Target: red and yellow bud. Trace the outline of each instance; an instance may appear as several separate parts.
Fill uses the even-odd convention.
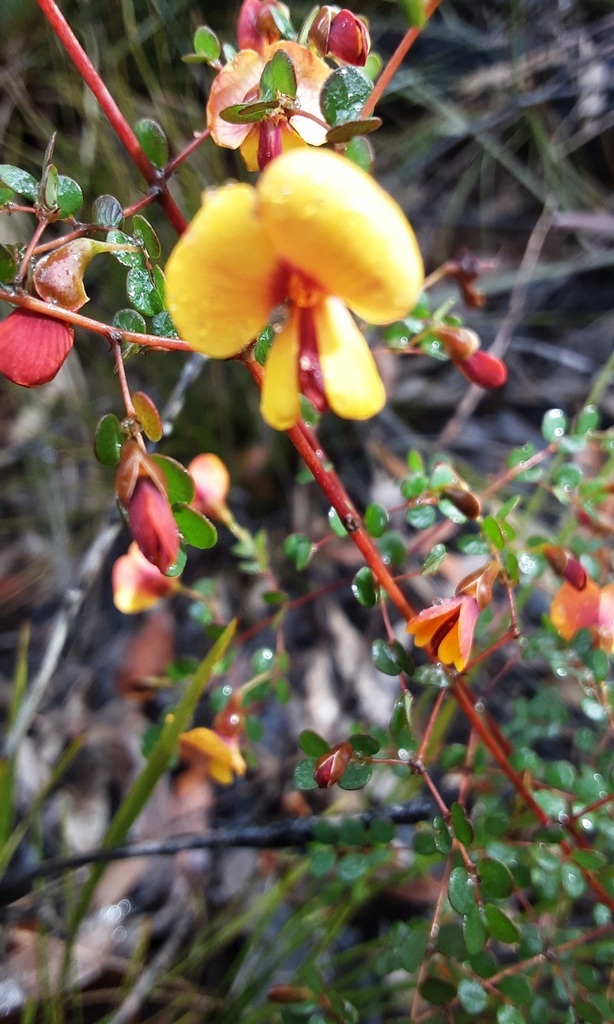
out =
[[[148,609],[164,598],[169,597],[180,587],[179,579],[164,576],[158,568],[145,558],[137,544],[133,541],[126,554],[117,559],[113,566],[112,577],[113,600],[116,608],[124,614],[136,614]]]
[[[349,741],[343,741],[319,757],[315,765],[313,776],[318,788],[322,789],[331,787],[340,781],[353,755],[353,749]]]
[[[326,5],[316,14],[309,30],[308,40],[320,55],[332,57],[340,63],[364,67],[370,50],[370,36],[365,22],[351,11]]]
[[[435,326],[433,332],[443,345],[449,358],[456,363],[467,359],[480,348],[480,339],[474,331],[463,327],[444,325]]]
[[[544,544],[541,548],[541,552],[554,572],[569,583],[576,590],[581,591],[585,589],[588,582],[588,575],[581,563],[564,549],[550,544]]]
[[[288,7],[277,0],[244,0],[239,13],[237,24],[237,38],[239,50],[250,49],[260,53],[269,45],[280,39],[281,34],[275,12],[283,21],[290,22],[290,13]]]
[[[177,561],[180,548],[180,536],[168,499],[148,477],[140,476],[137,481],[133,492],[126,506],[130,530],[134,539],[145,557],[163,573],[167,572]]]
[[[466,595],[475,599],[479,611],[483,610],[491,603],[493,587],[501,572],[500,566],[495,560],[491,562],[463,578],[456,588],[456,595]]]
[[[0,325],[0,373],[10,381],[22,387],[33,388],[48,382],[56,376],[71,350],[74,340],[74,331],[69,325],[59,320],[24,309],[16,309]]]

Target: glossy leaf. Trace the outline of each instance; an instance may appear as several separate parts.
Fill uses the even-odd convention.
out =
[[[153,459],[163,472],[166,480],[168,491],[168,498],[171,504],[182,503],[188,504],[193,501],[195,493],[194,483],[188,471],[177,461],[169,457],[156,454],[152,456]]]
[[[299,734],[298,743],[300,748],[307,755],[316,759],[329,751],[331,745],[321,736],[312,730],[304,730]]]
[[[374,756],[379,752],[381,745],[379,741],[374,736],[367,734],[354,734],[349,737],[349,741],[353,750],[357,755],[368,756]]]
[[[347,790],[357,790],[365,787],[371,778],[372,773],[372,769],[369,765],[358,762],[351,762],[347,767],[339,783],[340,788]]]
[[[107,228],[115,228],[120,226],[123,220],[123,211],[120,202],[112,195],[104,194],[96,198],[92,206],[92,219],[93,223],[99,226]]]
[[[127,331],[135,333],[146,333],[146,322],[142,315],[135,310],[126,308],[118,311],[113,318],[112,325],[122,331]]]
[[[475,889],[472,881],[469,876],[467,870],[460,865],[452,869],[448,884],[448,896],[451,906],[459,913],[465,915],[470,913],[475,904]]]
[[[134,131],[143,151],[153,166],[160,169],[165,167],[169,159],[169,148],[166,135],[158,122],[149,118],[140,119],[135,125]]]
[[[484,908],[484,916],[486,928],[491,937],[499,941],[507,943],[514,943],[519,941],[520,935],[517,927],[505,913],[497,907],[491,904],[487,904]]]
[[[186,543],[201,550],[208,549],[214,546],[217,541],[217,530],[213,523],[203,514],[183,503],[174,503],[172,507],[173,515]]]
[[[150,273],[143,267],[131,267],[128,272],[126,279],[126,291],[129,299],[138,311],[148,317],[161,312],[163,306],[158,291]]]
[[[178,333],[168,311],[164,309],[154,315],[152,319],[152,331],[156,336],[177,339]],[[202,358],[205,359],[204,355]]]
[[[332,127],[359,119],[364,105],[372,91],[373,85],[363,73],[352,67],[342,67],[334,71],[323,85],[320,96],[320,104],[325,120]]]
[[[345,157],[350,160],[367,173],[372,173],[374,160],[374,156],[373,149],[370,142],[363,137],[359,136],[351,139],[345,149]]]
[[[261,76],[260,83],[263,100],[269,100],[281,95],[294,99],[297,91],[297,80],[293,62],[290,56],[283,49],[279,49],[274,54],[271,60],[266,64]]]
[[[145,262],[145,254],[140,251],[117,251],[112,254],[115,259],[121,264],[130,268],[135,267],[144,268]],[[135,245],[136,241],[132,236],[118,230],[110,230],[107,236],[108,241],[119,244]]]
[[[474,833],[473,827],[467,817],[463,806],[458,802],[454,802],[450,808],[450,812],[453,830],[456,839],[465,846],[472,844]]]
[[[460,1003],[467,1012],[472,1015],[478,1015],[484,1011],[488,1003],[488,995],[484,988],[477,980],[469,978],[463,978],[458,985],[457,993]]]
[[[74,216],[83,204],[83,193],[78,183],[71,178],[64,175],[59,175],[57,186],[57,199],[58,215],[64,218]]]
[[[114,467],[118,465],[120,457],[121,446],[125,440],[125,436],[118,418],[113,414],[107,414],[100,419],[96,428],[94,443],[94,451],[97,459],[104,465]]]
[[[501,861],[491,857],[486,857],[478,861],[477,865],[480,890],[487,896],[494,898],[506,898],[512,893],[514,886],[513,878],[507,866]]]
[[[284,552],[286,556],[293,561],[298,571],[303,570],[307,565],[310,559],[312,553],[313,547],[312,543],[306,535],[296,533],[287,537],[284,543]]]
[[[372,659],[377,669],[387,675],[397,676],[402,672],[409,674],[413,673],[414,665],[412,659],[400,642],[395,641],[391,644],[383,639],[376,639],[372,644]]]
[[[251,103],[241,103],[229,106],[221,111],[219,116],[225,121],[231,124],[246,124],[257,123],[265,118],[269,111],[276,109],[280,104],[277,99],[263,101],[261,99]]]
[[[34,203],[37,198],[37,180],[29,173],[16,166],[7,164],[0,164],[0,181],[19,195]]]
[[[358,570],[352,582],[352,591],[357,602],[364,607],[373,607],[377,601],[377,596],[374,578],[371,569],[365,566]]]
[[[152,260],[158,259],[161,254],[161,245],[157,235],[150,223],[141,214],[135,214],[132,219],[132,223],[135,237],[140,241]]]
[[[389,517],[387,511],[381,506],[371,502],[367,507],[364,514],[364,522],[365,528],[370,535],[375,538],[381,537],[387,528],[389,521]]]
[[[316,758],[307,758],[298,762],[293,773],[293,783],[296,788],[302,791],[316,790],[318,788],[313,776]]]
[[[561,440],[565,434],[567,426],[567,418],[562,410],[557,408],[548,410],[544,416],[542,422],[542,434],[546,441],[551,442],[555,442]]]
[[[193,46],[195,54],[209,62],[215,61],[220,57],[221,49],[220,41],[216,33],[206,25],[201,25],[195,30],[193,38]]]
[[[486,940],[486,933],[479,909],[475,904],[463,918],[463,936],[467,952],[471,955],[478,953],[482,950]]]

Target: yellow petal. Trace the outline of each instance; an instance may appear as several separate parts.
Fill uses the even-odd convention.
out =
[[[298,327],[298,310],[293,310],[287,325],[274,341],[267,358],[261,397],[261,413],[266,422],[275,429],[285,430],[295,425],[300,415],[300,400],[298,378],[298,358],[299,350]]]
[[[255,172],[259,171],[258,160],[258,154],[260,131],[260,125],[251,126],[249,133],[241,144],[240,148],[240,152],[248,170]],[[304,149],[306,144],[297,132],[290,128],[286,122],[282,122],[280,126],[281,130],[281,147],[283,152],[298,148]]]
[[[344,418],[362,420],[377,414],[385,406],[386,394],[373,357],[363,336],[343,302],[339,298],[327,297],[313,309],[319,357],[323,375],[326,398],[332,411]]]
[[[249,92],[259,85],[260,78],[265,65],[265,59],[253,50],[247,49],[238,52],[235,56],[217,75],[211,87],[206,109],[207,125],[216,144],[223,147],[237,149],[253,126],[249,124],[231,124],[225,121],[219,116],[221,111],[227,107],[242,103]]]
[[[457,621],[450,630],[439,645],[436,654],[440,661],[444,664],[454,664],[458,672],[462,671],[467,664],[460,651],[459,629]]]
[[[406,316],[415,304],[423,283],[423,264],[414,234],[401,209],[377,184],[371,177],[344,157],[327,150],[310,149],[282,154],[266,167],[257,185],[262,221],[280,255],[290,263],[310,275],[328,292],[339,296],[360,316],[373,323],[385,323]]]
[[[224,358],[237,354],[265,327],[275,302],[274,284],[278,263],[277,255],[257,216],[255,190],[249,185],[236,183],[204,193],[202,207],[171,253],[166,269],[166,295],[168,308],[179,333],[194,349],[216,358]]]

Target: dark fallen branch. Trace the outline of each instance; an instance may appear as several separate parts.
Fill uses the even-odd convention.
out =
[[[430,818],[434,812],[434,805],[429,799],[421,798],[405,804],[400,804],[351,816],[312,817],[292,819],[261,826],[240,826],[233,828],[220,828],[204,833],[180,835],[164,841],[145,841],[107,849],[100,849],[73,856],[52,858],[24,871],[12,873],[0,880],[0,906],[5,906],[29,893],[36,881],[57,877],[68,870],[73,870],[90,865],[135,857],[173,855],[185,850],[243,847],[262,849],[300,848],[316,838],[316,827],[324,821],[335,828],[351,819],[368,826],[377,820],[386,819],[396,824],[412,824]]]

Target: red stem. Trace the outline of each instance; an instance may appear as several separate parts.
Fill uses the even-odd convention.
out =
[[[405,57],[423,29],[424,25],[417,27],[413,27],[408,30],[383,70],[361,112],[362,117],[370,116]],[[440,4],[441,0],[428,0],[425,11],[425,22],[429,19]]]
[[[48,20],[56,34],[100,105],[116,134],[150,186],[160,189],[158,199],[170,222],[179,234],[185,230],[187,223],[182,213],[167,189],[164,174],[155,169],[145,154],[136,136],[66,20],[54,0],[37,0],[41,10]]]

